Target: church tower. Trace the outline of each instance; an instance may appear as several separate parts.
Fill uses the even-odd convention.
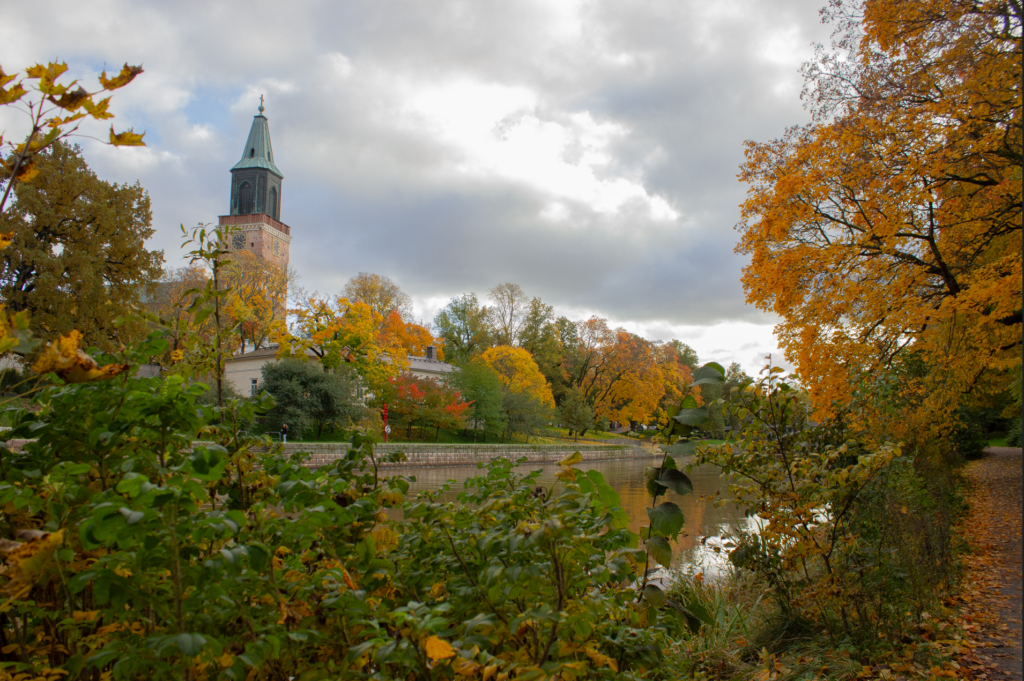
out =
[[[229,248],[233,251],[246,250],[287,270],[289,258],[290,228],[280,220],[283,175],[274,162],[268,122],[264,115],[263,96],[253,121],[241,159],[231,169],[231,186],[229,215],[220,216],[218,224],[234,226]]]

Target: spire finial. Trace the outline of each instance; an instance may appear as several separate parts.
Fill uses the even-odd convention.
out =
[[[259,113],[262,114],[264,111],[264,97],[261,93],[260,100],[260,104],[258,108]]]

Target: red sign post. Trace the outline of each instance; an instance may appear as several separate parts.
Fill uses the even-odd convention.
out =
[[[388,407],[386,403],[383,406],[383,414],[382,414],[384,425],[384,442],[387,443],[388,441],[388,436],[390,432],[390,428],[388,424]]]

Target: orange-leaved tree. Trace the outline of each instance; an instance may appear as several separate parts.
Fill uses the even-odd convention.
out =
[[[911,429],[935,434],[966,398],[1003,389],[1021,370],[1021,18],[1019,4],[988,0],[869,0],[854,10],[837,1],[826,14],[841,25],[836,48],[848,50],[848,58],[821,53],[805,73],[816,122],[768,143],[749,142],[740,178],[750,184],[737,250],[752,257],[742,279],[749,302],[782,316],[777,338],[812,394],[819,417],[858,404],[857,396],[878,392],[879,381],[899,387],[889,392],[890,402],[904,407],[901,417],[888,419],[889,436],[904,437]],[[850,414],[852,422],[869,425],[873,409],[868,399]]]
[[[389,339],[389,343],[403,349],[408,356],[425,356],[427,347],[435,347],[438,359],[444,361],[444,356],[441,339],[435,338],[427,328],[419,324],[408,322],[403,318],[397,309],[392,309],[384,318],[381,328],[382,335]]]
[[[613,342],[603,348],[603,370],[599,373],[595,372],[584,379],[583,386],[592,402],[596,416],[616,421],[646,423],[655,412],[665,391],[665,378],[659,360],[658,348],[655,344],[620,328],[615,330]]]

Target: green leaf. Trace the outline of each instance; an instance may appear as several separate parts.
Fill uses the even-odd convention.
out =
[[[680,458],[692,456],[694,455],[698,442],[697,440],[685,440],[677,443],[668,447],[662,447],[672,455]]]
[[[122,494],[127,494],[132,498],[137,497],[140,493],[144,484],[148,482],[148,478],[141,474],[132,472],[126,474],[122,480],[116,485],[116,491]]]
[[[692,394],[687,394],[683,400],[680,405],[680,410],[685,409],[692,409],[697,408],[699,404],[696,399]]]
[[[256,544],[251,544],[246,547],[250,566],[258,572],[262,572],[266,568],[269,559],[269,555],[267,551],[263,546]]]
[[[126,519],[128,525],[132,525],[137,523],[142,520],[145,516],[144,512],[134,511],[125,507],[121,507],[119,511]]]
[[[681,495],[693,493],[693,485],[689,478],[683,473],[677,470],[664,470],[658,481],[659,484]]]
[[[650,520],[652,531],[660,536],[675,538],[681,530],[685,522],[685,518],[679,506],[672,502],[664,502],[655,508],[646,510]]]
[[[665,603],[665,595],[661,588],[651,583],[644,585],[643,592],[643,597],[650,605],[656,608],[660,608]]]
[[[621,501],[620,496],[605,480],[604,476],[599,471],[593,470],[586,471],[586,477],[592,481],[602,502],[607,510],[610,510],[621,506]]]
[[[709,415],[706,407],[698,407],[691,409],[681,409],[679,413],[675,416],[675,420],[683,425],[692,426],[698,426],[709,420]]]
[[[190,634],[185,633],[175,636],[175,642],[183,655],[189,657],[194,657],[198,655],[206,643],[206,638],[199,634]]]
[[[662,565],[668,567],[671,565],[672,551],[669,541],[663,536],[654,536],[646,540],[645,544],[652,558]]]
[[[715,619],[704,603],[693,597],[689,597],[684,603],[684,606],[687,611],[698,619],[702,623],[711,626],[715,626]]]
[[[714,362],[709,362],[703,366],[694,373],[694,382],[690,385],[719,384],[724,382],[726,372],[722,366]]]
[[[628,529],[631,519],[629,515],[622,508],[615,508],[610,511],[612,518],[611,529]]]
[[[666,455],[664,461],[662,468],[666,470],[678,470],[678,466],[674,458],[671,456]]]

